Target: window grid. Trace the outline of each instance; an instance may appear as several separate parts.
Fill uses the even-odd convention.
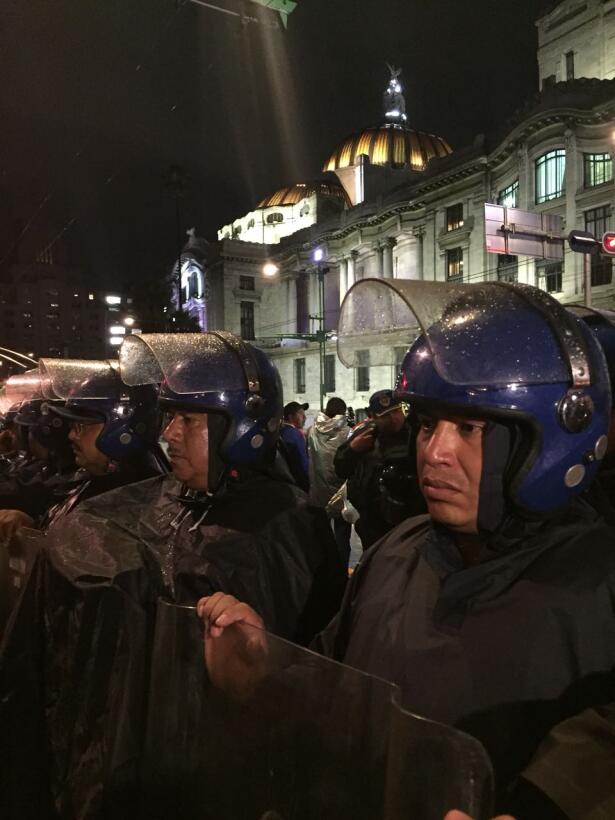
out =
[[[325,393],[330,393],[335,392],[336,388],[335,360],[336,356],[333,354],[326,354],[324,358],[324,387]]]
[[[606,152],[601,154],[584,154],[584,181],[585,187],[593,187],[613,180],[613,168],[611,155]]]
[[[240,335],[245,340],[255,340],[254,317],[254,304],[251,302],[246,302],[242,301],[240,304]]]
[[[593,234],[596,238],[601,239],[603,234],[609,229],[608,224],[611,214],[610,206],[607,205],[585,211],[585,230]],[[612,261],[610,257],[605,257],[598,253],[594,253],[590,255],[591,273],[591,283],[592,287],[601,285],[610,284],[612,280]]]
[[[254,277],[250,276],[240,276],[239,281],[239,288],[242,290],[251,291],[255,291],[255,281]]]
[[[563,195],[565,178],[565,149],[556,149],[545,154],[537,159],[535,165],[535,200],[537,204],[557,198]]]
[[[566,52],[565,56],[566,66],[566,80],[574,80],[574,51],[570,51]]]
[[[356,392],[365,392],[369,391],[370,387],[369,350],[359,350],[357,353],[357,360],[359,364],[355,371],[356,375]]]
[[[497,280],[501,282],[516,283],[518,276],[518,256],[506,255],[503,254],[498,256],[497,267]]]
[[[446,277],[448,281],[463,281],[463,251],[461,247],[446,250]]]
[[[449,232],[457,229],[463,226],[464,222],[463,215],[463,206],[462,202],[446,208],[446,215],[447,231]]]
[[[539,286],[550,293],[560,292],[563,290],[562,281],[562,262],[550,262],[545,260],[541,260],[536,263],[536,269]]]
[[[510,207],[517,208],[519,201],[519,180],[517,179],[507,187],[498,192],[497,203],[498,204],[505,207]]]
[[[306,362],[305,358],[299,358],[294,361],[295,389],[296,393],[302,394],[306,392]]]

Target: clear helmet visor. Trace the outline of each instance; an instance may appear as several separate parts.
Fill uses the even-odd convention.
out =
[[[39,369],[35,368],[22,373],[13,375],[8,378],[5,388],[3,397],[8,407],[23,402],[43,398]]]
[[[496,387],[513,384],[556,383],[570,380],[579,385],[590,383],[589,357],[586,340],[576,320],[555,299],[533,287],[495,283],[473,284],[367,279],[355,284],[349,291],[341,307],[338,334],[338,356],[347,367],[395,364],[395,347],[410,347],[419,334],[424,334],[431,351],[436,369],[441,377],[451,384]]]
[[[130,386],[165,383],[172,392],[182,395],[189,395],[217,391],[246,389],[247,379],[238,354],[224,341],[223,334],[209,333],[179,333],[175,334],[144,334],[127,336],[122,343],[119,354],[121,376],[124,382]]]
[[[102,399],[115,398],[118,394],[119,377],[111,362],[103,360],[67,359],[40,359],[39,364],[42,390],[44,397],[50,400],[57,399],[63,400],[74,399]]]

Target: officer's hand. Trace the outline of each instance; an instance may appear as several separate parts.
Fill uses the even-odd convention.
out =
[[[22,527],[30,527],[34,526],[34,522],[32,518],[24,512],[17,510],[0,510],[0,540],[7,541]]]
[[[236,699],[245,700],[267,673],[267,638],[261,617],[248,605],[231,596],[220,592],[199,600],[196,611],[205,623],[204,653],[206,666],[211,682],[215,686]]]
[[[264,623],[261,617],[247,604],[238,601],[235,597],[218,591],[211,596],[201,598],[197,604],[197,611],[200,617],[205,621],[206,635],[215,638],[223,634],[224,629],[235,623],[243,623],[264,630]]]
[[[446,814],[444,820],[473,820],[470,816],[465,813],[458,810],[452,810]],[[499,816],[492,819],[494,820],[514,820],[516,819],[509,815],[501,815]]]
[[[375,427],[371,426],[365,429],[359,431],[356,427],[348,446],[354,451],[359,453],[368,451],[374,448],[376,437],[376,432]]]

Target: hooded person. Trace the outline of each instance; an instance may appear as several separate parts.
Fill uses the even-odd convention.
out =
[[[167,416],[164,432],[173,474],[126,486],[81,503],[78,509],[48,530],[46,554],[16,616],[0,662],[0,686],[3,694],[0,733],[7,751],[0,792],[8,797],[7,818],[40,818],[50,811],[79,820],[138,814],[136,786],[144,738],[150,658],[158,599],[190,605],[201,595],[221,591],[246,599],[263,612],[269,630],[305,642],[328,620],[340,602],[344,578],[324,513],[311,507],[275,458],[283,402],[277,371],[262,352],[229,333],[128,336],[120,352],[122,378],[132,387],[160,383],[160,403]],[[24,795],[23,777],[37,786]]]
[[[351,579],[339,614],[314,645],[327,656],[400,685],[403,706],[413,713],[458,727],[479,739],[490,753],[496,774],[500,809],[507,809],[523,784],[520,775],[551,727],[588,707],[611,702],[615,677],[615,573],[614,532],[583,497],[606,452],[611,400],[605,359],[591,331],[545,293],[526,286],[492,284],[456,286],[421,282],[392,285],[417,317],[423,331],[404,359],[396,395],[412,407],[412,448],[416,455],[418,481],[430,514],[406,520],[366,552]],[[543,813],[545,797],[532,794],[519,816],[531,819],[556,816]],[[363,301],[368,312],[376,302],[373,298]],[[382,333],[382,312],[379,307],[377,331]],[[360,316],[356,302],[347,315]],[[218,601],[215,614],[219,618],[225,607]],[[371,288],[369,281],[354,286]]]

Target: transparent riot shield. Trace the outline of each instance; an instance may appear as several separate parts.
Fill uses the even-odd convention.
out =
[[[490,817],[492,777],[488,756],[478,741],[451,728],[415,716],[400,708],[398,687],[329,660],[262,631],[241,624],[228,628],[220,638],[203,638],[203,629],[194,608],[159,603],[154,642],[148,724],[142,783],[143,814],[149,818],[253,820],[441,820],[449,809],[460,808],[478,820]]]
[[[22,373],[13,375],[9,377],[6,383],[4,394],[6,401],[9,406],[23,402],[43,398],[39,370],[35,368]]]
[[[575,387],[591,384],[592,371],[585,337],[576,319],[550,295],[532,286],[491,282],[473,284],[396,280],[364,279],[350,288],[341,306],[338,328],[338,358],[347,367],[395,364],[396,347],[409,347],[419,334],[424,334],[432,354],[436,370],[446,382],[460,385],[505,386],[511,384],[556,383],[571,379]],[[554,351],[548,358],[538,354],[543,348]],[[485,356],[484,351],[497,348],[498,356]],[[500,320],[506,314],[507,322],[503,333]],[[532,314],[541,321],[531,321]]]

